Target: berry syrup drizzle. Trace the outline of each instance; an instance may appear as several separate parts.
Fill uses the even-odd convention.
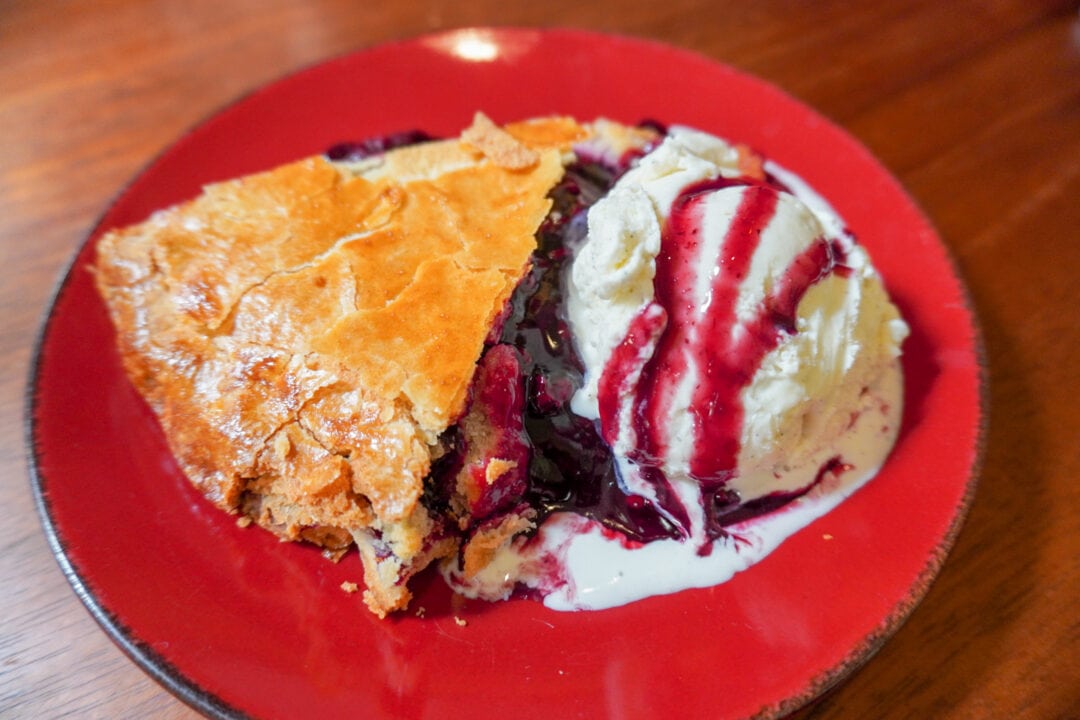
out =
[[[749,178],[715,178],[685,188],[675,200],[663,231],[654,280],[654,298],[633,320],[626,338],[617,347],[599,382],[600,423],[606,440],[614,445],[624,433],[630,433],[628,458],[657,491],[658,499],[673,519],[686,517],[661,469],[668,449],[669,417],[678,387],[692,367],[698,373],[689,408],[695,437],[689,464],[690,476],[700,484],[705,501],[707,535],[719,538],[723,526],[773,510],[809,490],[744,505],[741,512],[733,512],[740,499],[724,487],[736,473],[743,416],[740,392],[752,379],[767,353],[774,349],[783,337],[794,333],[798,303],[811,286],[837,268],[835,248],[822,237],[816,240],[791,263],[753,317],[741,323],[736,314],[739,286],[749,272],[751,260],[777,208],[778,190],[766,183]],[[745,186],[738,208],[724,238],[715,262],[700,262],[705,203],[712,193],[731,186]],[[712,273],[708,302],[700,307],[693,297],[700,271]],[[627,397],[630,408],[622,409]]]

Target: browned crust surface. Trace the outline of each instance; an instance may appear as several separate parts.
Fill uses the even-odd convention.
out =
[[[365,562],[366,600],[378,615],[406,605],[405,580],[430,561],[455,550],[418,500],[440,434],[461,415],[484,338],[528,265],[536,230],[551,206],[546,194],[563,174],[562,155],[582,129],[563,119],[520,124],[537,142],[526,143],[484,119],[465,132],[471,142],[452,140],[404,148],[350,167],[315,156],[259,174],[211,185],[195,200],[159,212],[141,224],[107,233],[97,245],[96,281],[117,329],[119,350],[131,381],[157,413],[178,464],[205,495],[224,509],[243,512],[284,538],[316,541],[336,556],[356,540]]]

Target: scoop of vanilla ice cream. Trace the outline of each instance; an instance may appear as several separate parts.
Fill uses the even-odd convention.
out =
[[[819,462],[821,450],[837,440],[867,401],[865,392],[897,358],[907,330],[864,251],[843,232],[843,223],[825,202],[791,174],[783,174],[784,184],[796,194],[779,191],[773,215],[761,234],[745,277],[739,282],[735,313],[740,322],[753,316],[799,254],[823,238],[830,241],[844,268],[812,284],[797,305],[794,333],[786,333],[764,358],[740,395],[743,417],[736,475],[728,484],[744,500],[807,485],[807,472],[790,472],[809,461]],[[577,348],[586,368],[584,387],[574,396],[573,409],[579,414],[598,419],[598,382],[616,347],[625,338],[632,319],[654,298],[653,282],[665,224],[677,197],[687,187],[712,178],[741,176],[738,152],[728,143],[699,131],[675,128],[662,144],[619,180],[610,193],[589,210],[587,238],[575,254],[567,286],[567,309]],[[704,200],[698,240],[703,246],[693,299],[701,308],[710,302],[711,279],[725,268],[716,255],[735,218],[747,186],[735,185],[709,191]],[[668,416],[670,441],[661,468],[670,480],[689,479],[695,436],[689,406],[700,371],[691,364],[682,377]],[[634,442],[633,434],[622,433],[619,442]],[[631,450],[616,443],[616,456]],[[812,481],[816,466],[808,469]]]

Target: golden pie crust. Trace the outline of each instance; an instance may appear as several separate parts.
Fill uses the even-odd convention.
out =
[[[500,128],[480,114],[460,138],[406,147],[349,165],[314,156],[265,172],[207,186],[196,199],[156,213],[143,223],[107,233],[97,244],[96,282],[116,328],[118,345],[127,375],[157,415],[180,468],[209,499],[227,511],[242,513],[285,539],[314,541],[336,558],[355,542],[364,561],[367,605],[380,616],[408,605],[407,579],[433,560],[457,552],[457,542],[419,500],[433,459],[443,451],[439,437],[462,416],[483,342],[529,264],[537,230],[550,208],[549,191],[560,180],[571,146],[587,136],[586,128],[566,118],[537,119]],[[471,564],[483,561],[479,545]]]

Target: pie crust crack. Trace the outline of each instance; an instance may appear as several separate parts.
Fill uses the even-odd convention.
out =
[[[407,580],[432,561],[459,552],[459,534],[421,501],[434,458],[443,455],[446,431],[467,411],[471,383],[490,332],[529,265],[537,230],[552,207],[548,193],[561,178],[571,148],[587,131],[569,118],[547,118],[499,127],[480,114],[461,138],[403,147],[357,163],[337,163],[318,155],[245,177],[207,185],[198,197],[150,216],[145,222],[108,232],[98,241],[94,278],[116,328],[121,359],[132,382],[156,414],[179,467],[210,500],[229,512],[242,513],[286,540],[311,540],[337,558],[355,543],[365,564],[366,604],[379,616],[407,605]],[[485,535],[487,544],[527,525],[519,519]]]

